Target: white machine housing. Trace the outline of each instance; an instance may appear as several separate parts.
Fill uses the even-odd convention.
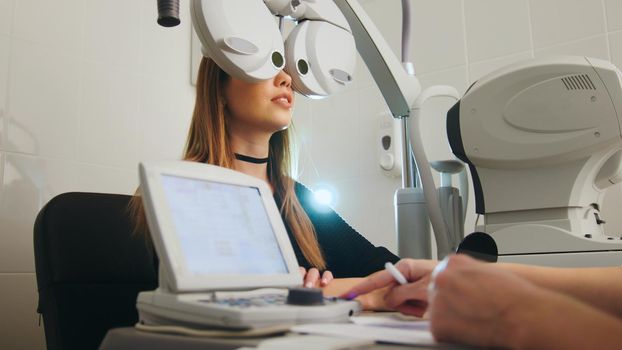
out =
[[[501,260],[561,266],[618,265],[622,262],[622,241],[620,236],[606,235],[600,213],[604,189],[622,180],[622,135],[621,131],[622,105],[622,73],[609,62],[585,57],[565,56],[527,60],[498,70],[474,83],[459,102],[447,114],[447,130],[451,148],[455,155],[469,164],[475,189],[476,212],[485,215],[485,224],[479,229],[492,235],[497,243]]]
[[[291,77],[294,90],[308,97],[324,97],[342,90],[351,83],[356,64],[356,46],[349,24],[332,0],[297,1],[285,0],[191,0],[190,5],[193,26],[201,42],[203,55],[212,59],[228,74],[246,81],[255,82],[272,78],[284,69]],[[277,16],[281,21],[285,18],[292,20],[296,25],[284,41],[277,20]]]

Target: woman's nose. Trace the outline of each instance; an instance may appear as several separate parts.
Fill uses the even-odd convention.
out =
[[[283,70],[282,70],[276,75],[275,80],[275,82],[277,86],[284,86],[289,88],[291,85],[292,79],[290,75],[288,74]]]

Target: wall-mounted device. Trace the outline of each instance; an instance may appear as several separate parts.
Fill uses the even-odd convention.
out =
[[[402,158],[401,154],[402,150],[402,145],[400,125],[399,121],[392,117],[392,115],[387,111],[379,115],[378,131],[376,141],[376,146],[378,150],[378,161],[380,168],[385,175],[394,178],[400,178],[402,171]]]

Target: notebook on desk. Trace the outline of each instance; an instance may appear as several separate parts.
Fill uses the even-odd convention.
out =
[[[195,327],[219,327],[241,329],[255,328],[281,324],[329,322],[345,322],[352,315],[361,311],[358,302],[326,298],[319,305],[305,306],[287,303],[288,289],[302,286],[302,280],[295,255],[271,191],[264,181],[229,169],[200,163],[178,161],[174,162],[144,163],[140,165],[140,179],[146,216],[155,248],[160,261],[159,287],[156,291],[141,292],[137,299],[140,322],[147,324],[176,325]]]

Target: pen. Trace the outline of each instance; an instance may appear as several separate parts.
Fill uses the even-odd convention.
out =
[[[385,262],[385,268],[400,285],[403,285],[409,283],[406,279],[402,274],[391,262],[387,262],[386,264]]]
[[[386,264],[385,262],[385,270],[389,272],[392,277],[401,285],[407,284],[408,282],[404,276],[401,273],[391,262],[387,262]],[[347,300],[351,300],[357,297],[359,295],[355,293],[347,293],[341,297]]]

